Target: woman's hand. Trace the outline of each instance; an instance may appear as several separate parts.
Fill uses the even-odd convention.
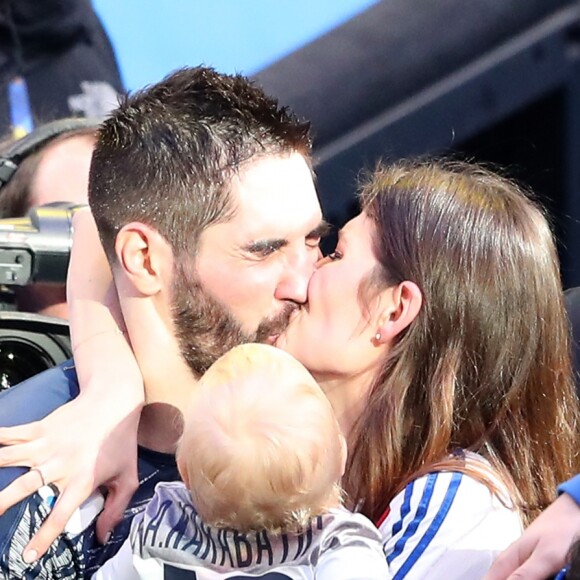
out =
[[[102,542],[122,517],[125,508],[138,485],[136,437],[142,398],[133,395],[128,388],[122,397],[123,385],[118,385],[118,394],[113,401],[97,388],[89,390],[40,421],[25,425],[0,429],[0,444],[8,446],[0,449],[0,466],[25,466],[33,468],[0,492],[0,514],[4,513],[8,508],[36,491],[45,483],[55,485],[60,493],[52,512],[25,550],[25,560],[32,561],[44,554],[50,545],[63,530],[74,511],[101,484],[108,490],[105,507],[97,522],[97,537]]]
[[[72,513],[99,485],[108,489],[105,507],[97,522],[97,537],[103,542],[121,517],[124,509],[138,485],[137,476],[137,429],[144,398],[143,380],[124,329],[124,323],[110,269],[99,240],[98,233],[92,216],[88,210],[79,210],[73,218],[73,244],[67,282],[67,294],[71,331],[71,341],[80,389],[80,395],[42,420],[28,425],[0,429],[0,444],[9,446],[0,449],[0,466],[27,466],[32,468],[0,493],[0,513],[46,484],[55,484],[60,493],[52,512],[25,550],[25,559],[31,561],[44,554],[52,542],[64,528]]]
[[[564,493],[535,520],[525,531],[521,538],[516,541],[497,558],[484,580],[542,580],[553,575],[565,565],[567,556],[573,541],[580,536],[580,508],[571,497]]]

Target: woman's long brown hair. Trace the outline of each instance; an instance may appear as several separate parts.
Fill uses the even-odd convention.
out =
[[[376,224],[376,254],[381,266],[378,275],[382,288],[408,280],[416,283],[424,294],[421,312],[394,344],[372,388],[365,409],[350,433],[348,466],[343,483],[350,500],[361,505],[364,513],[376,522],[396,494],[412,479],[428,472],[447,469],[473,473],[468,464],[453,453],[457,448],[473,451],[487,459],[506,484],[515,504],[519,507],[526,524],[554,499],[556,485],[578,471],[578,403],[572,378],[568,327],[563,304],[557,256],[550,228],[540,208],[512,183],[482,168],[460,163],[408,162],[378,168],[361,192],[362,208]]]

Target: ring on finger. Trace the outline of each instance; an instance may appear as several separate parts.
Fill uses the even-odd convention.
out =
[[[40,477],[42,484],[42,486],[46,486],[47,484],[46,480],[40,468],[38,467],[34,467],[30,469],[31,472],[34,471],[38,473]]]

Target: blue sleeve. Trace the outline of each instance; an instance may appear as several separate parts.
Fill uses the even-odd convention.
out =
[[[580,473],[574,477],[566,482],[562,484],[558,488],[558,493],[565,493],[572,497],[576,503],[580,506]]]
[[[0,518],[0,577],[9,578],[51,578],[60,569],[63,573],[59,578],[72,578],[79,557],[69,539],[63,536],[54,542],[46,556],[33,566],[25,566],[20,557],[23,548],[38,529],[50,511],[50,503],[37,492],[6,511]],[[75,398],[79,391],[74,364],[68,361],[5,391],[0,394],[0,426],[12,426],[40,420],[57,408]],[[5,488],[18,477],[28,470],[24,467],[0,467],[0,490]]]
[[[39,420],[43,418],[59,407],[75,398],[79,392],[79,388],[73,361],[69,360],[0,393],[0,426],[4,427],[17,425]]]

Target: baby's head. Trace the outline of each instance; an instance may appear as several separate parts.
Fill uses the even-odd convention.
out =
[[[314,379],[300,363],[288,354],[274,347],[258,344],[246,344],[232,349],[212,365],[197,385],[185,417],[184,432],[177,451],[177,461],[182,478],[191,492],[194,505],[204,522],[214,526],[232,528],[243,532],[260,529],[298,531],[313,517],[341,504],[341,493],[339,483],[344,470],[346,447],[331,405]]]

